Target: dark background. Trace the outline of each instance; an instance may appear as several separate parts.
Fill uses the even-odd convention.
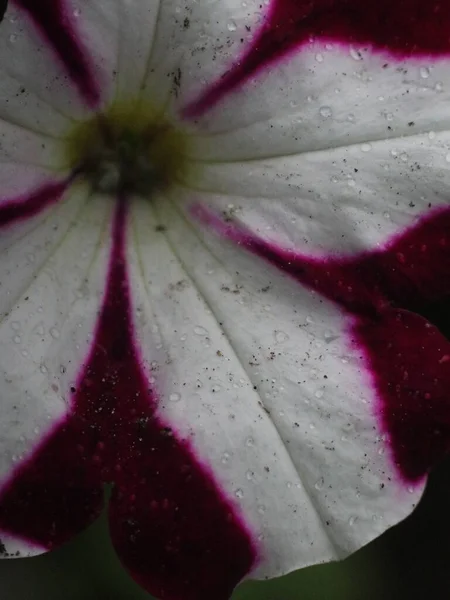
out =
[[[343,562],[308,568],[268,582],[248,582],[238,587],[231,600],[381,600],[450,599],[450,459],[431,474],[425,495],[414,513],[406,520]],[[67,545],[48,554],[33,558],[0,561],[0,600],[147,600],[151,598],[130,579],[122,568],[109,541],[106,520],[103,516],[99,521]]]

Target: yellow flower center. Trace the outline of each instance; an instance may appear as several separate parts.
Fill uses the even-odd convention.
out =
[[[188,144],[188,136],[168,121],[163,114],[148,105],[130,103],[114,105],[107,111],[75,126],[70,132],[67,139],[66,152],[69,168],[90,182],[93,189],[100,192],[113,194],[122,193],[150,197],[157,191],[164,189],[183,177],[186,166],[186,148]]]

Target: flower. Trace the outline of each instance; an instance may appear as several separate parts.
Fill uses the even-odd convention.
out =
[[[273,0],[263,5],[254,0],[14,0],[1,27],[1,146],[0,367],[1,371],[0,548],[5,556],[37,554],[63,543],[97,517],[103,506],[103,484],[113,484],[108,510],[112,541],[125,567],[142,586],[160,598],[179,600],[226,599],[243,577],[271,577],[299,567],[347,555],[407,515],[420,498],[428,471],[449,447],[450,330],[447,309],[450,292],[449,6],[430,1]]]

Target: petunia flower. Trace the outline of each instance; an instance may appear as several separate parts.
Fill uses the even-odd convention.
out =
[[[272,577],[303,566],[345,557],[406,516],[419,501],[430,467],[447,452],[450,441],[450,329],[448,305],[450,294],[450,4],[436,0],[133,0],[13,0],[0,27],[0,247],[0,550],[5,557],[35,555],[60,545],[87,526],[102,511],[105,485],[111,485],[108,513],[112,542],[125,568],[150,593],[169,600],[226,600],[241,579]]]

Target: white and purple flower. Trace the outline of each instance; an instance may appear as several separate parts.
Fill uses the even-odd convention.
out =
[[[173,600],[226,600],[243,577],[272,577],[309,564],[345,557],[406,516],[420,499],[428,471],[450,447],[450,4],[435,0],[267,0],[13,0],[0,27],[0,373],[0,549],[3,556],[34,555],[62,544],[93,521],[102,510],[105,484],[113,484],[108,510],[112,542],[125,567],[142,586],[158,597]]]

